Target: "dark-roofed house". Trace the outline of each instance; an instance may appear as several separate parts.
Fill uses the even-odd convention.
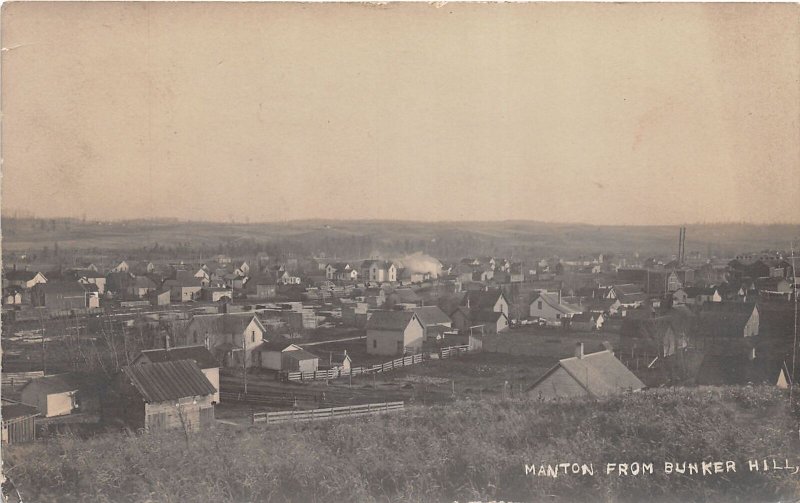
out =
[[[35,440],[35,418],[40,415],[36,407],[13,401],[3,398],[0,410],[0,417],[2,417],[2,431],[1,444],[14,444],[28,442]]]
[[[3,282],[3,286],[18,286],[24,289],[29,289],[38,284],[47,283],[47,279],[41,272],[22,270],[8,270],[4,272]]]
[[[413,311],[417,316],[421,322],[424,328],[424,336],[427,341],[431,336],[435,338],[438,333],[437,327],[452,328],[452,320],[437,306],[414,307]]]
[[[143,276],[135,276],[129,284],[127,288],[127,292],[130,297],[137,298],[144,298],[151,292],[157,290],[157,285],[149,277],[141,275]]]
[[[97,391],[85,375],[71,373],[60,374],[36,378],[28,382],[20,391],[20,400],[24,403],[36,407],[43,417],[53,417],[71,414],[75,412],[88,411],[96,408],[98,404]]]
[[[217,391],[194,360],[179,360],[128,366],[123,368],[117,379],[114,407],[109,409],[114,411],[131,426],[149,431],[159,430],[182,429],[189,431],[195,431],[209,427],[214,424],[214,396]]]
[[[622,393],[628,391],[639,391],[646,386],[608,350],[584,355],[582,344],[578,344],[575,357],[560,360],[557,364],[536,381],[527,391],[534,396],[544,399],[579,397],[587,396],[592,397],[599,397]]]
[[[492,289],[484,291],[473,291],[467,292],[462,301],[461,305],[471,310],[485,310],[497,312],[501,312],[507,314],[509,313],[509,304],[502,290],[498,289]]]
[[[259,319],[251,313],[227,313],[221,314],[195,315],[190,321],[186,328],[186,345],[193,345],[202,344],[208,339],[208,347],[225,366],[241,367],[243,347],[247,367],[260,366],[258,359],[258,352],[254,351],[264,341],[267,331]]]
[[[614,285],[609,291],[606,298],[619,300],[621,306],[626,307],[640,307],[648,298],[646,293],[638,285],[632,284],[624,284],[620,285]]]
[[[219,389],[220,385],[219,372],[219,363],[210,351],[205,346],[201,346],[189,346],[177,347],[166,349],[160,349],[144,350],[136,357],[132,363],[134,365],[165,362],[170,361],[191,360],[195,362],[209,381],[218,390],[214,393],[213,402],[219,403]]]
[[[382,355],[402,355],[406,353],[415,353],[421,349],[424,338],[424,327],[418,316],[412,311],[374,311],[367,322],[366,333],[367,353]]]
[[[562,301],[560,295],[554,295],[550,293],[540,292],[532,300],[529,307],[529,316],[552,321],[560,321],[565,318],[570,318],[582,312],[580,308]]]
[[[91,285],[84,285],[76,281],[50,281],[52,282],[37,284],[31,290],[31,297],[32,305],[36,306],[45,307],[51,311],[57,311],[75,309],[95,308],[99,307],[99,295],[95,292],[91,292],[87,290]]]
[[[183,277],[175,279],[169,279],[165,281],[162,286],[165,288],[169,288],[171,292],[171,300],[177,302],[186,302],[196,300],[200,298],[203,285],[203,281],[199,278],[192,276],[188,277]]]

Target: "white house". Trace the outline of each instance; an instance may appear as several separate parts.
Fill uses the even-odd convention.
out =
[[[367,322],[366,333],[367,354],[372,354],[398,356],[408,353],[414,353],[421,350],[425,332],[425,328],[417,315],[412,311],[374,311]]]
[[[576,306],[561,302],[560,297],[547,293],[541,292],[531,301],[529,312],[529,316],[552,321],[559,321],[563,318],[570,318],[574,315],[582,312],[582,310]]]

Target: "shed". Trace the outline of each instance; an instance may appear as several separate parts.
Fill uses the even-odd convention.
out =
[[[184,429],[188,432],[206,428],[214,424],[214,409],[213,398],[217,390],[193,360],[181,360],[128,366],[123,368],[117,382],[117,400],[115,409],[122,419],[137,428],[142,428],[148,431],[157,430]]]

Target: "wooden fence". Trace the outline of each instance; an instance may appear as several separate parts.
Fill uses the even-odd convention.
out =
[[[334,369],[310,372],[281,372],[280,376],[283,380],[296,381],[330,380],[343,377],[374,374],[421,363],[429,358],[428,354],[420,353],[419,354],[411,355],[380,364],[376,364],[369,367],[354,367],[350,369]],[[471,345],[443,347],[438,350],[438,356],[442,359],[458,356],[471,350]]]
[[[470,351],[471,347],[470,345],[463,345],[461,346],[453,346],[440,349],[439,354],[440,358],[444,359],[447,358],[459,356],[460,354],[465,353]]]
[[[309,421],[359,416],[381,414],[390,412],[399,411],[404,409],[404,402],[386,402],[360,405],[319,409],[276,412],[253,413],[252,418],[252,424],[259,423],[273,424],[291,422]]]
[[[295,381],[320,380],[327,380],[350,376],[366,375],[376,373],[384,372],[403,367],[421,363],[425,360],[426,356],[421,353],[415,355],[411,355],[380,364],[377,364],[370,367],[356,367],[349,369],[334,369],[311,372],[282,372],[281,376],[284,380]]]
[[[11,387],[24,385],[33,379],[45,376],[43,371],[33,371],[31,372],[2,373],[2,386],[9,386]]]

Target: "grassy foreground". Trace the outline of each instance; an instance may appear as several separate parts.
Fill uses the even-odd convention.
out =
[[[768,458],[800,463],[796,424],[786,408],[786,395],[770,388],[702,388],[679,390],[654,390],[600,401],[580,400],[544,404],[532,400],[460,401],[453,405],[413,409],[396,415],[357,420],[236,430],[223,428],[185,438],[181,433],[143,436],[107,435],[84,440],[68,436],[33,445],[4,448],[3,455],[11,476],[28,502],[89,501],[97,502],[280,501],[313,502],[362,501],[732,501],[763,502],[800,499],[800,475],[791,475],[786,471],[748,472],[747,459]],[[664,461],[737,461],[738,472],[706,476],[664,474]],[[524,464],[593,463],[594,476],[560,475],[556,478],[525,475]],[[630,463],[635,461],[655,463],[653,475],[625,476],[605,475],[605,462]]]

